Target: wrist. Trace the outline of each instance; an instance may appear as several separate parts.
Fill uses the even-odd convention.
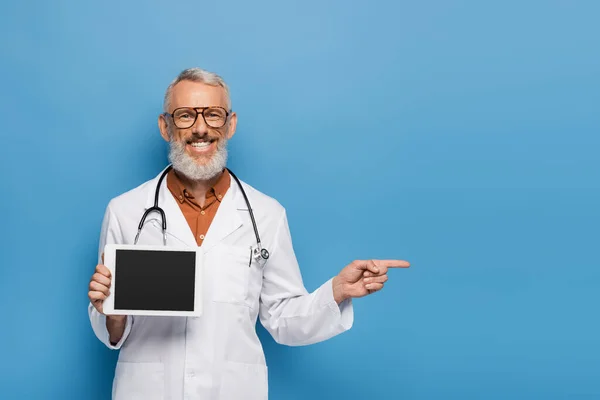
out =
[[[112,346],[116,346],[121,339],[124,333],[127,319],[127,316],[113,315],[109,316],[106,316],[106,327],[108,331],[109,335],[109,341]]]
[[[338,275],[334,277],[332,282],[333,294],[334,299],[338,305],[348,298],[345,291],[344,285],[341,281]]]
[[[124,324],[125,324],[127,317],[128,316],[122,315],[107,315],[106,318],[107,324],[117,325]]]

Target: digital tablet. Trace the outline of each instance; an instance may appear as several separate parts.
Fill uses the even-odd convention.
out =
[[[201,289],[202,285],[201,252],[193,248],[172,248],[163,246],[106,244],[104,254],[104,264],[110,270],[112,277],[110,294],[103,304],[103,312],[107,315],[185,316],[197,317],[202,315]]]

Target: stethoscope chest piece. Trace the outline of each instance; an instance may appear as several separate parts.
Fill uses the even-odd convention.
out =
[[[266,261],[269,257],[270,255],[267,249],[261,248],[254,248],[253,253],[254,258],[257,262]]]
[[[269,258],[269,251],[268,253],[267,249],[262,249],[261,252],[261,257],[266,260]]]

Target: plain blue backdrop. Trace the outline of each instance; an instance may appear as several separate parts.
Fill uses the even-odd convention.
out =
[[[321,344],[298,348],[279,346],[259,327],[268,358],[271,399],[531,399],[600,398],[599,246],[600,204],[600,3],[596,1],[373,1],[369,2],[319,1],[111,1],[3,1],[0,10],[0,101],[2,148],[0,339],[0,399],[109,399],[116,355],[95,339],[87,317],[87,285],[95,265],[100,223],[109,199],[155,176],[166,163],[166,147],[155,125],[166,86],[182,69],[196,65],[220,73],[231,86],[233,105],[239,116],[238,132],[231,144],[230,166],[244,180],[277,199],[287,208],[294,242],[307,288],[312,291],[355,258],[400,258],[410,260],[413,268],[393,271],[384,291],[355,302],[355,326],[348,332]]]

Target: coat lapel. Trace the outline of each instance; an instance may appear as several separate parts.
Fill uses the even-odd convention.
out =
[[[209,250],[243,225],[238,209],[240,204],[240,199],[243,199],[238,186],[234,179],[231,177],[231,184],[220,205],[207,233],[206,238],[202,245],[206,253]]]

